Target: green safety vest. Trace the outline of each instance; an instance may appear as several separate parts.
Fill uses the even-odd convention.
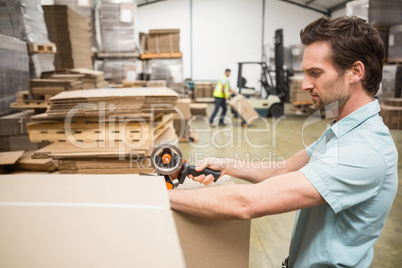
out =
[[[226,78],[225,74],[218,82],[216,85],[213,95],[214,97],[221,98],[229,98],[229,81],[227,76]],[[223,87],[222,80],[224,83],[224,88],[225,96],[223,95],[222,88]]]

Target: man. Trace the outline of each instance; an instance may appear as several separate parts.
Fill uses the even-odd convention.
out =
[[[220,78],[222,79],[218,80],[218,81],[214,90],[213,95],[215,99],[215,106],[212,114],[211,115],[209,122],[211,127],[216,127],[213,123],[214,119],[217,114],[219,110],[219,108],[223,108],[221,114],[219,118],[219,126],[227,126],[224,122],[224,118],[226,114],[227,109],[226,104],[226,100],[230,97],[228,92],[236,94],[230,87],[229,81],[228,77],[230,76],[231,69],[226,69],[225,71],[225,75]]]
[[[214,219],[249,219],[262,216],[298,210],[294,227],[287,266],[292,267],[369,267],[374,255],[373,245],[379,236],[396,194],[398,184],[397,165],[398,154],[392,138],[378,113],[380,109],[378,102],[374,97],[378,90],[382,77],[382,69],[384,53],[383,44],[376,30],[363,20],[355,17],[343,17],[332,19],[324,17],[312,23],[301,31],[301,40],[305,47],[302,67],[305,74],[302,88],[310,93],[316,109],[328,106],[337,107],[335,119],[318,140],[286,161],[285,167],[280,168],[274,164],[261,163],[261,168],[252,168],[242,165],[234,160],[206,159],[197,166],[199,170],[208,167],[253,183],[249,185],[240,184],[191,190],[177,190],[169,191],[172,208],[203,217]],[[212,182],[212,177],[202,175],[192,179],[208,185]]]

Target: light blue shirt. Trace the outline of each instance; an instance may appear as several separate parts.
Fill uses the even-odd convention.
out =
[[[397,150],[388,129],[383,123],[382,119],[379,115],[380,107],[376,100],[360,108],[338,122],[327,128],[320,138],[306,149],[310,157],[309,163],[300,170],[308,179],[327,202],[322,205],[297,211],[295,226],[293,232],[289,258],[289,267],[369,267],[373,259],[374,253],[373,245],[379,237],[396,194],[398,185],[398,176],[397,171],[398,155]]]

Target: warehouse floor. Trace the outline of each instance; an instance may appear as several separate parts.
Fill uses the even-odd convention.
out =
[[[233,118],[231,112],[228,110],[229,126],[210,129],[206,119],[195,119],[191,125],[198,130],[199,139],[197,143],[191,144],[180,144],[184,157],[193,164],[207,156],[235,158],[253,161],[287,159],[297,152],[317,139],[329,124],[330,120],[308,114],[301,115],[291,111],[290,105],[285,106],[286,119],[259,119],[251,126],[241,128],[239,118]],[[250,247],[250,268],[280,267],[281,261],[287,256],[294,219],[295,211],[278,215],[264,217],[252,220]],[[402,210],[402,184],[400,179],[398,193],[382,233],[378,241],[375,245],[375,256],[372,267],[399,267],[402,262]],[[402,130],[390,130],[400,155],[402,155]],[[402,174],[402,161],[400,156],[398,166],[399,174]],[[208,107],[208,115],[210,115],[213,108],[212,103]],[[238,183],[245,183],[237,179],[233,179]]]

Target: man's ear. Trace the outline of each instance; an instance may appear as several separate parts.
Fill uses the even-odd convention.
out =
[[[356,61],[352,66],[350,70],[349,69],[350,79],[350,83],[355,83],[362,80],[363,77],[365,72],[365,68],[364,64],[360,61]]]

